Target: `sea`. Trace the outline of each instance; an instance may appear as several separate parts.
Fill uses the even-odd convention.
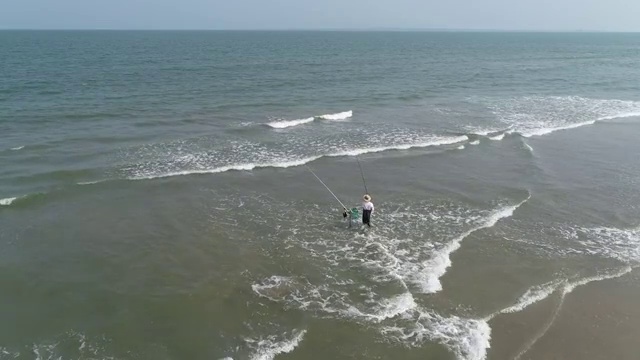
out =
[[[638,359],[640,348],[640,135],[640,34],[607,33],[276,31],[0,31],[0,359],[296,360],[301,359]],[[346,224],[341,209],[361,206],[363,194],[370,193],[375,205],[371,228]]]

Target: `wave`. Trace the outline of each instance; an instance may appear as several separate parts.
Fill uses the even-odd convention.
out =
[[[4,206],[8,206],[12,204],[18,197],[11,197],[13,198],[8,198],[0,199],[0,205]]]
[[[561,290],[561,296],[563,297],[570,293],[578,287],[594,282],[617,278],[627,274],[633,270],[632,266],[627,266],[617,271],[601,274],[572,281],[568,279],[560,279],[551,281],[541,285],[537,285],[530,288],[521,296],[518,299],[515,304],[499,311],[486,318],[488,320],[500,314],[507,314],[520,312],[524,310],[528,307],[536,303],[544,300],[557,291]]]
[[[272,335],[265,338],[261,338],[257,340],[247,339],[244,341],[256,347],[255,353],[251,357],[252,360],[273,360],[277,355],[292,352],[300,343],[306,333],[306,330],[294,330],[290,337],[281,340],[276,336]]]
[[[278,129],[286,128],[295,126],[308,123],[314,121],[314,117],[310,117],[310,118],[291,120],[285,120],[272,122],[265,124],[268,126]]]
[[[16,147],[9,149],[12,151],[17,151],[25,148],[25,146],[18,146],[20,147]]]
[[[414,148],[420,148],[455,144],[468,140],[468,136],[462,135],[464,136],[435,138],[431,140],[413,143],[403,144],[369,148],[361,148],[343,151],[331,154],[323,155],[329,157],[354,156],[370,153],[374,153],[395,150],[408,150]]]
[[[18,197],[11,197],[13,198],[8,198],[0,199],[0,205],[3,206],[8,206],[12,204]]]
[[[252,163],[222,166],[210,169],[196,170],[188,170],[165,173],[165,174],[142,176],[130,178],[128,180],[144,180],[177,176],[204,174],[221,173],[231,171],[248,171],[259,168],[284,168],[301,166],[320,158],[323,156],[314,156],[316,157],[303,158],[303,159],[280,162],[257,163],[257,164]]]
[[[598,121],[614,120],[615,119],[621,118],[636,117],[640,117],[640,111],[636,111],[638,112],[634,112],[622,113],[613,115],[605,116],[598,118]]]
[[[186,175],[221,173],[231,171],[248,171],[260,168],[285,168],[301,166],[324,157],[332,157],[355,156],[370,153],[375,153],[393,150],[406,150],[414,148],[420,148],[455,144],[461,142],[468,140],[468,136],[460,136],[456,137],[437,137],[430,140],[412,143],[369,148],[359,148],[332,153],[285,161],[278,161],[258,163],[251,163],[228,165],[207,169],[187,170],[172,172],[168,172],[163,174],[138,176],[127,178],[130,180],[144,180]]]
[[[555,97],[537,96],[539,97],[525,97],[501,99],[484,99],[485,103],[498,119],[509,126],[507,134],[518,134],[524,137],[543,136],[558,131],[572,129],[595,124],[596,122],[628,117],[640,116],[640,102],[634,101],[592,99],[577,96]]]
[[[446,271],[452,264],[450,257],[451,254],[460,248],[462,241],[467,237],[477,231],[493,227],[499,220],[506,218],[511,217],[518,208],[530,199],[530,194],[525,200],[515,205],[509,206],[496,210],[479,225],[471,229],[466,231],[461,235],[454,239],[424,264],[427,271],[423,276],[424,280],[421,284],[421,290],[425,293],[434,293],[442,290],[442,286],[440,279],[446,272]]]
[[[496,135],[488,138],[491,140],[496,141],[500,141],[504,139],[505,135],[505,133],[503,133]]]
[[[459,150],[464,150],[465,148],[465,146],[463,145],[461,145],[456,148]]]
[[[474,360],[486,360],[487,350],[490,346],[491,329],[487,321],[480,319],[469,319],[456,316],[445,317],[438,314],[420,309],[415,309],[408,312],[396,322],[381,329],[383,335],[406,346],[421,347],[427,342],[438,342],[453,352],[457,359]]]
[[[476,140],[469,142],[469,145],[478,145],[480,144],[480,140]]]
[[[338,121],[339,120],[345,120],[352,117],[353,115],[353,111],[349,110],[351,111],[347,111],[333,114],[327,114],[318,116],[319,119],[328,120]]]
[[[272,128],[279,129],[287,128],[309,123],[313,122],[317,117],[317,119],[328,120],[334,121],[345,120],[353,116],[353,111],[347,111],[338,113],[322,115],[299,119],[289,120],[280,120],[267,123],[266,125]]]
[[[596,120],[592,120],[579,123],[575,123],[561,126],[551,127],[544,127],[531,130],[519,131],[521,132],[514,131],[514,133],[518,133],[522,136],[527,138],[535,136],[541,136],[549,134],[556,131],[572,129],[584,126],[596,124]]]

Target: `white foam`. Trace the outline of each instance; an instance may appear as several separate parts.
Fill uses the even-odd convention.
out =
[[[209,169],[195,170],[187,170],[154,175],[141,176],[130,178],[130,180],[141,180],[179,176],[198,174],[206,174],[221,173],[231,171],[249,171],[258,168],[284,168],[300,166],[321,158],[323,156],[317,156],[295,160],[279,162],[260,163],[256,164],[252,163],[232,165],[218,167]]]
[[[534,154],[534,150],[533,149],[528,143],[524,142],[523,143],[525,148],[532,154]]]
[[[451,265],[450,255],[460,248],[462,241],[471,234],[482,229],[493,227],[499,220],[512,216],[516,209],[530,199],[530,194],[527,198],[518,204],[499,209],[486,218],[484,222],[477,226],[471,229],[466,231],[461,235],[455,238],[442,249],[434,254],[432,258],[425,262],[424,266],[426,273],[422,274],[423,280],[420,285],[423,293],[434,293],[442,290],[440,279]]]
[[[578,280],[574,282],[564,281],[559,285],[564,284],[562,291],[560,300],[552,316],[542,329],[532,338],[514,358],[514,360],[519,359],[533,347],[546,333],[551,327],[558,315],[564,303],[566,296],[578,287],[596,281],[600,281],[620,277],[632,271],[632,267],[626,267],[616,272],[589,277]],[[504,311],[500,312],[504,314]]]
[[[475,140],[468,143],[471,145],[478,145],[480,144],[480,140]]]
[[[395,324],[381,328],[382,334],[406,346],[420,347],[426,342],[437,342],[443,345],[453,352],[457,359],[474,360],[481,360],[486,359],[487,351],[490,347],[491,329],[487,321],[474,319],[467,319],[456,316],[446,317],[427,311],[417,309],[406,314],[405,318],[398,320]]]
[[[592,99],[575,96],[555,97],[537,97],[520,97],[504,99],[485,99],[488,103],[489,108],[493,111],[499,120],[509,125],[510,129],[506,133],[517,133],[524,137],[543,136],[557,131],[573,129],[594,124],[598,121],[604,121],[619,118],[640,116],[640,102],[633,101]]]
[[[267,123],[268,126],[279,129],[291,127],[313,122],[314,120],[313,116],[309,118],[292,120],[286,120],[278,121]]]
[[[100,183],[108,181],[108,180],[105,179],[103,180],[88,181],[84,182],[78,182],[77,185],[91,185]]]
[[[199,169],[170,172],[160,174],[144,175],[131,177],[130,180],[142,180],[196,174],[209,174],[226,172],[231,171],[248,171],[260,168],[286,168],[300,166],[324,157],[332,157],[355,156],[370,153],[374,153],[395,150],[406,150],[414,148],[420,148],[453,144],[468,140],[468,136],[460,136],[456,137],[434,137],[428,140],[424,141],[379,147],[358,148],[293,160],[285,161],[278,161],[259,163],[249,163],[221,166],[208,169]]]
[[[351,156],[355,156],[370,153],[382,152],[392,150],[408,150],[414,148],[420,148],[455,144],[461,142],[468,140],[468,136],[462,135],[464,136],[452,137],[437,137],[427,141],[386,146],[381,147],[365,148],[347,150],[327,155],[325,156],[332,157]]]
[[[587,284],[593,282],[606,280],[620,277],[632,271],[634,269],[630,266],[628,266],[615,272],[598,275],[581,279],[574,282],[567,282],[563,290],[565,295],[571,293],[576,288]]]
[[[318,116],[318,118],[326,120],[331,120],[336,121],[341,120],[345,120],[352,117],[353,115],[353,111],[348,111],[338,113],[322,115]]]
[[[18,197],[11,197],[13,198],[8,198],[0,199],[0,205],[5,206],[11,205]]]
[[[640,111],[636,111],[638,112],[633,112],[623,113],[612,115],[605,116],[598,118],[599,121],[603,121],[616,119],[619,118],[636,117],[640,117]]]
[[[358,315],[368,320],[376,322],[381,322],[384,320],[396,317],[416,308],[417,306],[413,296],[410,292],[406,292],[388,299],[383,299],[379,305],[379,309],[372,314],[364,313],[354,308],[350,309],[351,315]]]
[[[489,138],[490,140],[497,141],[503,140],[505,136],[505,133],[503,133],[490,137]]]
[[[256,340],[250,339],[246,339],[247,343],[251,344],[257,348],[251,358],[253,360],[273,360],[277,355],[292,352],[299,344],[302,340],[307,330],[294,330],[289,339],[280,340],[275,336],[270,336]]]
[[[571,234],[564,235],[568,237],[574,236],[578,243],[584,247],[583,252],[590,255],[597,255],[615,259],[628,264],[634,264],[640,262],[640,229],[622,229],[602,227],[588,229],[578,229],[585,237],[578,237],[576,233]]]
[[[521,136],[526,137],[541,136],[549,134],[556,131],[572,129],[584,126],[591,125],[595,124],[595,120],[588,121],[559,126],[553,127],[545,127],[519,132]]]
[[[457,147],[458,150],[462,150],[466,148],[465,147],[464,145],[461,145]]]
[[[15,147],[10,149],[10,150],[15,151],[17,151],[22,149],[26,146],[18,146],[20,147]]]
[[[606,280],[620,277],[634,270],[630,265],[617,271],[584,278],[574,281],[570,281],[566,279],[560,279],[551,281],[544,284],[534,286],[530,288],[519,298],[515,304],[499,311],[489,316],[486,320],[489,320],[499,314],[505,314],[514,313],[522,311],[528,307],[547,298],[559,289],[563,289],[561,295],[563,297],[570,293],[576,288],[587,284],[593,282]]]
[[[517,303],[498,312],[501,314],[514,313],[522,311],[529,306],[540,301],[544,300],[557,290],[559,286],[566,282],[563,280],[556,280],[540,285],[534,286],[530,288],[517,300]]]

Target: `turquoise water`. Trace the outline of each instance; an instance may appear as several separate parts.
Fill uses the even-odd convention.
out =
[[[368,32],[64,32],[1,31],[0,42],[0,359],[212,359],[443,358],[476,359],[493,358],[492,319],[516,314],[550,296],[574,296],[573,287],[626,274],[640,261],[638,135],[640,114],[640,34]],[[307,170],[309,165],[348,207],[358,205],[364,189],[356,158],[360,161],[376,206],[372,231],[347,230],[338,204]]]

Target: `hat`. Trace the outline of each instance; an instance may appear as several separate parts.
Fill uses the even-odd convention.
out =
[[[371,199],[371,197],[367,194],[366,193],[363,197],[364,200],[366,201],[370,201]]]

